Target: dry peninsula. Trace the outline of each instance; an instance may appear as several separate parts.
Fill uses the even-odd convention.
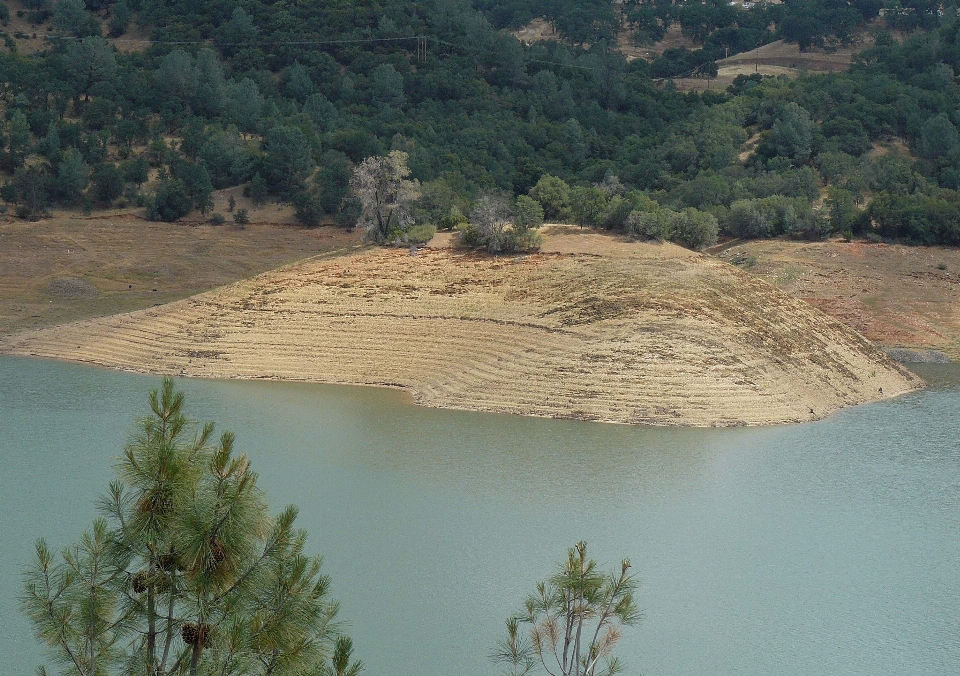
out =
[[[437,407],[614,422],[700,426],[755,425],[815,420],[843,407],[892,397],[921,387],[921,381],[849,327],[763,281],[717,259],[667,244],[634,243],[565,226],[546,227],[540,253],[499,258],[454,247],[452,237],[441,235],[421,250],[370,248],[340,256],[311,258],[234,284],[154,308],[14,334],[0,346],[8,354],[57,358],[150,373],[219,378],[260,378],[401,387],[409,391],[418,404]]]

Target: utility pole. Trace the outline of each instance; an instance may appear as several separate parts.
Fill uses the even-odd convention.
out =
[[[417,61],[423,63],[427,62],[427,40],[426,36],[417,36]]]

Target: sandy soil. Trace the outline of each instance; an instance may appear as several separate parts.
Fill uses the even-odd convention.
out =
[[[165,306],[15,335],[0,346],[6,353],[61,358],[147,372],[225,378],[271,378],[404,387],[421,405],[619,422],[707,426],[775,423],[816,419],[845,406],[893,396],[919,387],[921,382],[852,330],[801,301],[724,262],[670,245],[628,243],[562,225],[546,228],[542,253],[498,258],[448,247],[451,239],[413,253],[406,249],[365,249],[345,256],[309,260]]]
[[[960,360],[960,250],[943,247],[912,247],[879,243],[830,241],[826,242],[803,242],[772,240],[728,244],[716,253],[720,258],[734,263],[796,297],[802,299],[852,327],[869,339],[883,346],[934,349],[944,352],[954,361]]]

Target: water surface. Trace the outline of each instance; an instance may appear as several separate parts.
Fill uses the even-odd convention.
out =
[[[935,387],[889,402],[850,409],[818,423],[766,428],[707,430],[644,428],[424,409],[411,406],[401,393],[387,390],[264,382],[181,380],[191,414],[237,432],[237,449],[249,454],[274,507],[297,503],[314,552],[322,553],[358,651],[371,676],[478,676],[496,673],[487,659],[507,617],[573,544],[582,538],[607,567],[629,556],[642,581],[639,599],[644,621],[626,633],[621,652],[631,675],[947,674],[960,670],[960,367],[944,366],[923,371]],[[39,534],[57,547],[69,544],[94,516],[93,496],[104,488],[132,420],[146,411],[146,392],[160,383],[156,378],[46,361],[0,358],[0,646],[4,673],[31,673],[43,656],[15,607],[20,572]]]

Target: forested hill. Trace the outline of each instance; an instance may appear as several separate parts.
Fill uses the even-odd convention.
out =
[[[746,9],[725,3],[638,3],[459,0],[332,0],[305,2],[194,0],[28,0],[8,7],[7,50],[0,55],[5,120],[0,167],[8,176],[1,195],[24,217],[37,216],[51,205],[91,208],[138,203],[154,218],[175,220],[195,208],[206,214],[213,189],[246,184],[253,200],[292,200],[303,223],[314,224],[329,215],[348,225],[358,214],[348,186],[354,165],[369,156],[404,150],[423,194],[415,212],[419,220],[439,223],[483,193],[526,194],[548,175],[560,178],[533,191],[548,216],[659,237],[673,213],[693,208],[736,236],[819,235],[856,230],[917,241],[960,243],[960,159],[957,21],[955,8],[901,4],[885,18],[885,27],[918,30],[901,41],[882,31],[848,73],[786,79],[741,77],[728,92],[683,93],[652,78],[693,63],[694,70],[712,61],[719,48],[738,50],[782,36],[811,47],[849,41],[882,9],[869,1],[801,0]],[[653,39],[673,21],[702,49],[667,53],[656,62],[628,61],[613,47],[617,32],[629,29],[635,40]],[[507,31],[534,15],[553,19],[566,39],[523,45]],[[18,50],[34,33],[44,40],[39,51]]]

